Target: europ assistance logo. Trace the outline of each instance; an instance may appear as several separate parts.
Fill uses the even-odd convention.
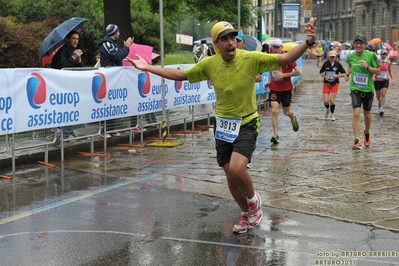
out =
[[[106,96],[107,91],[106,86],[106,78],[104,74],[99,72],[96,72],[92,80],[92,94],[93,98],[96,103],[101,103],[102,101]]]
[[[33,72],[27,82],[26,89],[28,102],[32,108],[37,109],[41,108],[41,105],[45,102],[46,98],[47,89],[46,88],[46,83],[43,77],[39,73],[35,72]]]
[[[174,85],[176,93],[180,94],[179,93],[181,92],[183,81],[175,81],[175,84]],[[176,69],[181,70],[181,68],[179,67]]]
[[[138,92],[141,97],[142,98],[146,98],[150,92],[151,85],[149,73],[146,71],[141,73],[138,76]]]

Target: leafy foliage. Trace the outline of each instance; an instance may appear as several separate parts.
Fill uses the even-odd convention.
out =
[[[238,26],[237,0],[215,0],[211,1],[205,0],[186,0],[186,6],[191,13],[197,14],[197,18],[201,21],[227,21],[231,23],[236,27]],[[240,27],[248,27],[254,25],[256,18],[251,15],[256,12],[251,0],[241,0],[240,15]]]
[[[48,19],[43,22],[32,22],[23,24],[17,21],[17,19],[13,17],[8,17],[4,18],[0,17],[0,39],[1,43],[0,52],[0,67],[6,68],[29,67],[39,67],[38,50],[43,39],[45,38],[46,34],[44,30],[49,31],[59,23],[59,21],[55,19]]]
[[[39,48],[43,39],[60,23],[72,17],[83,17],[88,19],[83,28],[80,34],[79,48],[84,51],[83,57],[86,65],[95,65],[95,55],[102,32],[103,19],[102,0],[90,1],[75,0],[63,1],[31,0],[16,0],[12,1],[4,0],[0,0],[0,14],[13,17],[5,20],[1,35],[6,35],[7,42],[2,46],[7,46],[7,50],[1,49],[0,55],[3,56],[0,60],[1,66],[8,67],[39,66],[39,57],[38,59]],[[26,39],[17,38],[24,35],[29,36],[30,42],[29,47],[25,47]],[[24,60],[18,64],[15,59],[10,58],[19,58],[22,52]],[[13,63],[8,66],[2,58],[9,58]]]
[[[1,43],[0,50],[0,67],[34,67],[39,66],[38,52],[42,40],[60,23],[72,17],[83,17],[88,19],[80,33],[79,48],[83,50],[83,60],[86,66],[95,65],[95,55],[98,50],[98,43],[103,36],[105,27],[104,18],[104,0],[71,0],[66,1],[52,0],[0,0],[0,39]],[[211,27],[215,21],[226,20],[237,26],[238,17],[236,0],[163,0],[163,19],[164,50],[165,54],[180,50],[181,46],[176,44],[176,33],[192,35],[196,38],[209,36]],[[161,53],[160,33],[159,0],[123,0],[130,1],[130,23],[136,43],[154,46],[154,52]],[[252,15],[254,11],[251,0],[241,0],[241,28],[253,25],[255,19]],[[105,0],[115,5],[121,2]]]
[[[159,14],[152,13],[151,6],[145,1],[141,1],[139,0],[132,4],[131,10],[133,34],[135,38],[134,43],[150,45],[154,47],[154,52],[159,53],[161,49],[160,38],[160,21]],[[164,46],[165,52],[168,52],[176,50],[176,43],[175,36],[176,32],[172,32],[170,23],[164,19]]]

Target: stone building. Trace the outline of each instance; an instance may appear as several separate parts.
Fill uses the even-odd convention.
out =
[[[262,0],[263,20],[262,30],[271,36],[288,37],[296,40],[299,33],[301,33],[301,29],[286,30],[282,28],[282,5],[287,3],[294,4],[299,4],[301,11],[301,22],[303,22],[304,10],[308,10],[308,14],[318,18],[317,27],[317,39],[325,39],[343,41],[352,41],[355,36],[360,33],[364,34],[369,39],[379,37],[385,42],[393,43],[399,40],[399,0]],[[250,35],[257,36],[258,32],[257,26],[246,30]],[[259,7],[259,0],[253,0],[253,5]]]

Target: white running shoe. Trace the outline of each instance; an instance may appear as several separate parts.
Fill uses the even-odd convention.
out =
[[[248,217],[244,215],[241,215],[239,222],[234,225],[232,231],[235,233],[241,234],[247,232],[247,230],[251,228],[251,226],[249,224]]]
[[[255,193],[257,196],[257,200],[253,203],[248,202],[248,221],[250,226],[252,227],[258,225],[261,221],[263,217],[263,213],[261,207],[261,199],[260,195],[256,192]]]

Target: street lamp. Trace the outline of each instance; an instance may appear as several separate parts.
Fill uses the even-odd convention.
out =
[[[322,26],[321,14],[320,10],[322,9],[321,5],[324,4],[324,0],[317,0],[316,4],[317,8],[317,19],[319,22],[318,33],[319,31],[318,35],[318,39],[322,39],[322,35],[323,31]]]

